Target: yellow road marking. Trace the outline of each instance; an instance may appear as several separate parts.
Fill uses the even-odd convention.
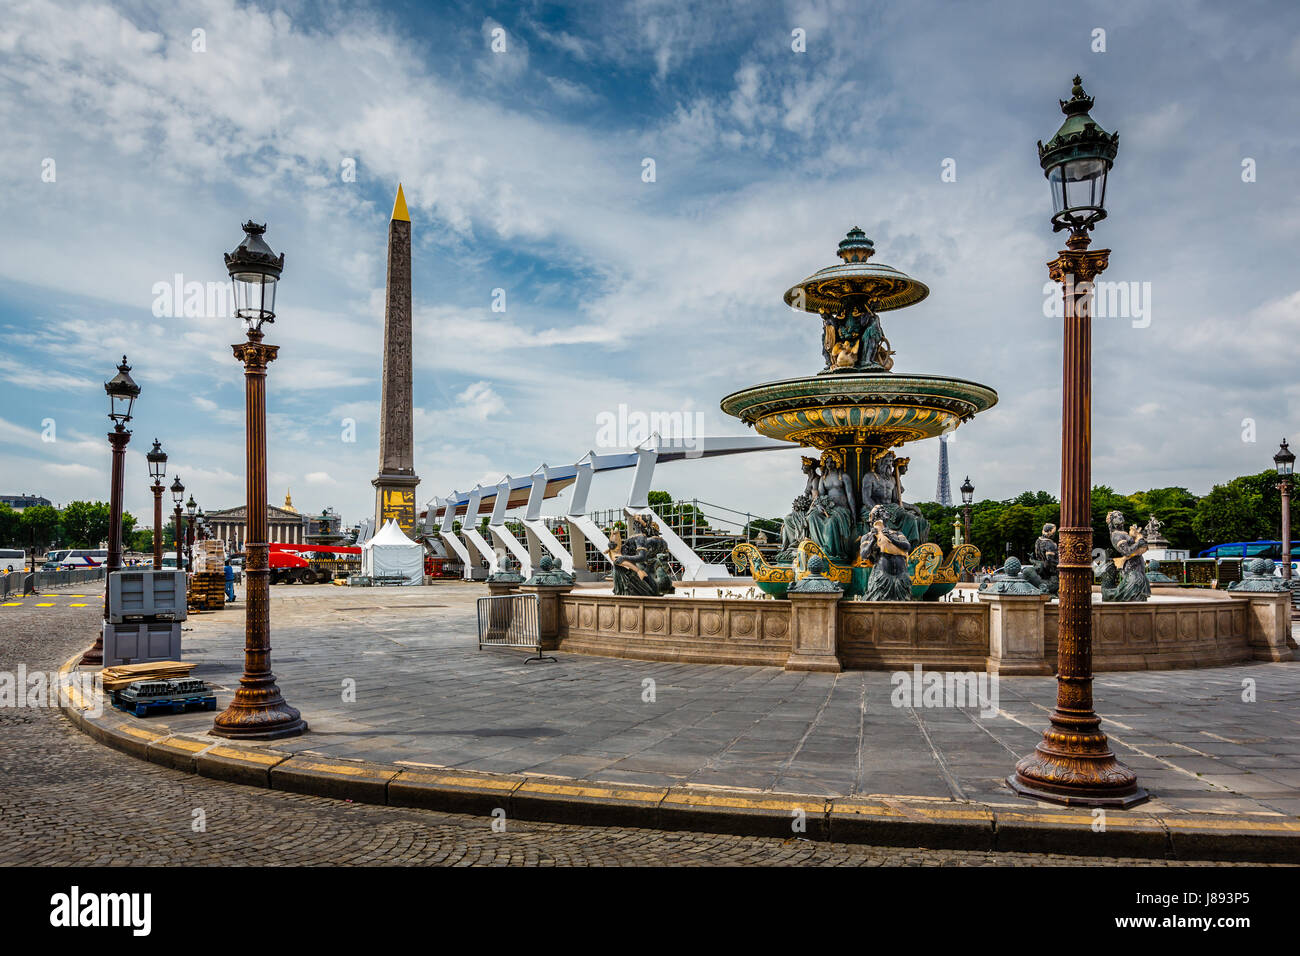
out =
[[[38,603],[33,606],[40,607],[52,607],[56,605],[52,603]]]
[[[21,602],[7,602],[0,606],[9,607],[20,607],[22,606]]]
[[[84,603],[72,603],[67,606],[72,607],[87,607],[88,605]]]

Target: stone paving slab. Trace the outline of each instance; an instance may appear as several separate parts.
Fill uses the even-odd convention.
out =
[[[638,662],[560,654],[559,665],[526,665],[508,650],[478,650],[473,637],[473,585],[436,585],[437,603],[420,591],[385,590],[368,599],[367,623],[360,628],[335,607],[356,597],[340,588],[273,588],[273,663],[285,696],[310,720],[311,733],[259,749],[208,737],[211,712],[140,719],[111,710],[101,721],[75,716],[95,738],[157,762],[211,776],[357,800],[454,809],[456,798],[480,812],[502,789],[481,781],[505,774],[509,810],[542,819],[765,833],[790,826],[792,812],[803,809],[812,838],[870,837],[875,843],[915,839],[924,830],[934,845],[1033,849],[1047,842],[1067,852],[1222,854],[1232,845],[1252,859],[1278,855],[1279,840],[1300,845],[1300,756],[1291,745],[1300,727],[1297,664],[1257,664],[1193,671],[1101,675],[1096,695],[1116,752],[1136,770],[1155,798],[1134,812],[1109,811],[1108,838],[1095,840],[1093,816],[1019,798],[1003,782],[1019,757],[1037,743],[1055,694],[1051,678],[1002,678],[998,712],[983,716],[974,709],[893,707],[888,673],[794,674],[771,668]],[[183,647],[198,676],[217,684],[219,707],[228,701],[242,662],[242,607],[194,618]],[[944,807],[974,816],[953,818],[913,809],[879,816],[860,807]],[[1254,681],[1255,702],[1241,700],[1245,680]],[[355,701],[344,699],[348,682],[355,682]],[[1198,826],[1214,816],[1221,827]],[[649,679],[655,699],[643,699]]]
[[[1051,678],[1002,678],[998,714],[986,718],[971,708],[893,708],[886,673],[798,674],[770,668],[629,661],[561,654],[560,665],[524,665],[519,654],[499,649],[479,651],[472,635],[475,586],[448,582],[429,589],[370,591],[361,599],[351,589],[291,587],[273,589],[273,661],[286,697],[310,719],[311,734],[276,746],[320,756],[386,762],[428,763],[480,772],[545,774],[647,786],[702,784],[847,796],[881,794],[968,799],[1014,799],[1003,782],[1015,761],[1037,743],[1055,694]],[[1295,664],[1255,664],[1232,668],[1100,675],[1096,694],[1116,751],[1142,774],[1160,809],[1293,814],[1298,794],[1293,775],[1300,772]],[[218,685],[222,706],[238,678],[242,647],[242,607],[192,618],[184,656],[199,663],[194,673]],[[165,719],[178,731],[204,733],[211,718],[200,713]],[[1244,680],[1256,683],[1256,702],[1241,701]],[[344,701],[343,687],[355,681],[356,701]],[[654,681],[654,701],[642,700],[646,680]]]

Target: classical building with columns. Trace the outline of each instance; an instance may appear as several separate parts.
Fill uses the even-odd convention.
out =
[[[235,508],[208,512],[205,515],[207,528],[212,536],[226,542],[229,550],[241,551],[245,540],[246,518],[246,507],[241,505]],[[268,534],[269,543],[304,543],[304,517],[295,511],[267,504]]]

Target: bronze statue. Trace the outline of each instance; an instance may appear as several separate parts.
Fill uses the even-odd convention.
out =
[[[893,365],[892,357],[894,352],[889,349],[878,316],[860,296],[846,301],[841,312],[822,311],[823,333],[822,354],[827,364],[824,371],[888,371]]]
[[[1256,558],[1243,562],[1243,579],[1228,586],[1229,591],[1260,592],[1285,592],[1291,590],[1280,576],[1275,575],[1275,562],[1268,558]]]
[[[861,558],[873,564],[864,593],[865,599],[873,601],[912,601],[911,581],[908,571],[909,542],[906,536],[900,532],[886,527],[885,521],[887,514],[883,505],[875,505],[869,515],[870,531],[861,538]]]
[[[787,562],[792,560],[794,552],[800,542],[808,537],[808,514],[811,501],[810,494],[801,494],[792,501],[791,512],[782,520],[781,549],[775,560],[779,562]]]
[[[1043,528],[1035,544],[1032,568],[1035,575],[1049,593],[1057,594],[1059,586],[1058,564],[1059,560],[1059,548],[1053,537],[1058,529],[1053,523],[1046,523]]]
[[[624,542],[616,531],[611,535],[610,547],[606,552],[613,567],[613,593],[646,596],[659,596],[673,589],[671,575],[667,568],[667,548],[663,538],[656,533],[652,522],[645,515],[632,515],[629,520],[634,532]]]
[[[1120,511],[1112,511],[1106,516],[1112,545],[1120,557],[1110,558],[1101,552],[1102,561],[1094,560],[1094,568],[1102,578],[1102,601],[1147,601],[1151,592],[1142,556],[1147,550],[1147,543],[1141,529],[1135,525],[1124,531],[1124,517]]]
[[[993,592],[1016,595],[1047,594],[1047,587],[1033,568],[1024,566],[1016,557],[1009,557],[1003,566],[991,574],[981,575],[979,586],[981,592]]]
[[[807,537],[816,542],[830,561],[846,563],[851,554],[856,520],[856,502],[842,461],[834,451],[827,451],[823,457],[820,477],[817,481],[816,493],[808,512]]]

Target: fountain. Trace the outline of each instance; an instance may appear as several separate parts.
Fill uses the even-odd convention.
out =
[[[967,380],[932,375],[894,373],[894,353],[881,325],[878,314],[917,304],[930,293],[923,283],[890,266],[871,261],[875,245],[855,226],[837,246],[841,263],[824,268],[789,289],[783,298],[792,308],[821,316],[824,370],[814,375],[751,386],[724,397],[720,407],[763,435],[815,450],[819,455],[802,460],[806,484],[783,523],[783,551],[770,564],[754,545],[740,544],[731,555],[738,568],[748,567],[759,587],[776,597],[784,597],[791,586],[810,574],[810,563],[819,557],[827,563],[826,577],[842,586],[845,597],[894,598],[907,594],[882,581],[884,565],[873,577],[873,569],[883,556],[906,551],[906,568],[912,600],[937,600],[979,564],[980,552],[970,543],[957,544],[946,557],[938,546],[928,541],[930,527],[917,508],[904,502],[902,480],[909,460],[891,451],[908,443],[947,434],[998,402],[995,390]]]

